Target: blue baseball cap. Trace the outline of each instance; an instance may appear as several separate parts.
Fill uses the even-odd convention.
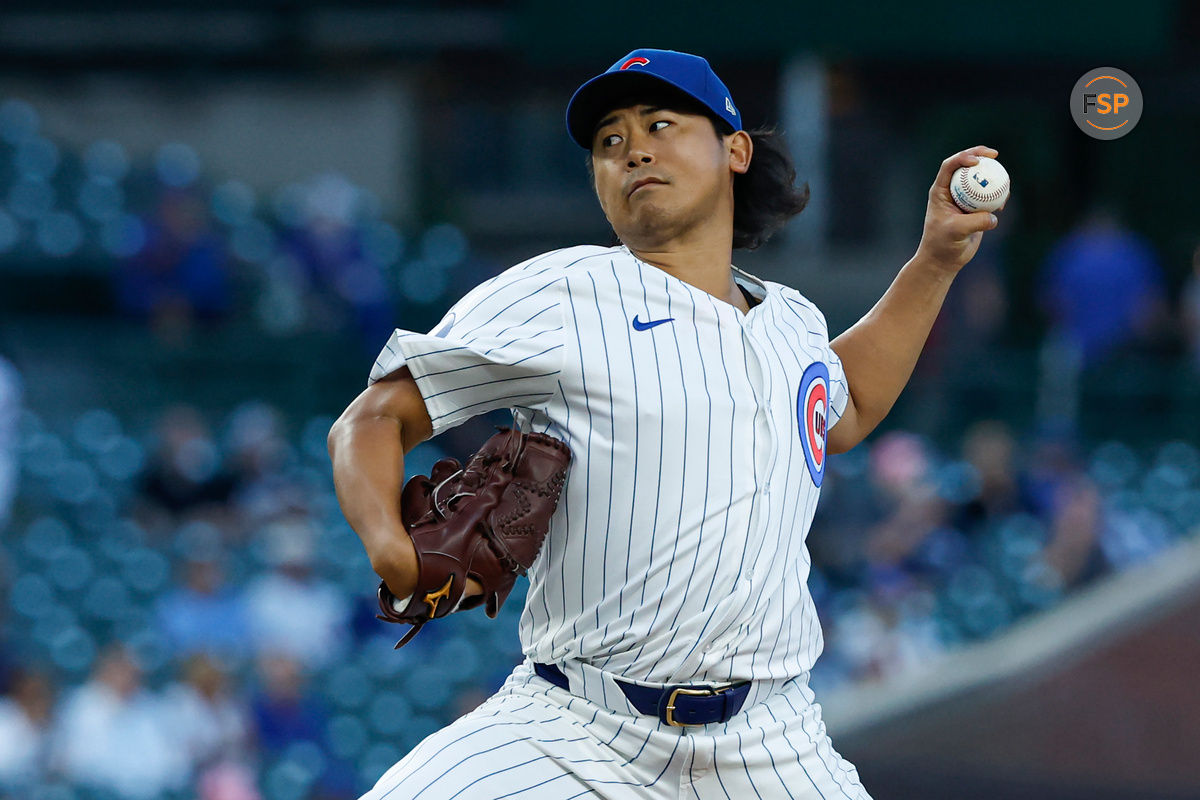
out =
[[[566,121],[569,134],[581,147],[590,150],[595,126],[602,114],[620,106],[621,101],[641,88],[667,86],[693,99],[710,112],[728,133],[742,129],[741,115],[732,101],[730,92],[703,57],[670,50],[637,49],[624,56],[603,73],[586,82],[576,90],[567,107]]]

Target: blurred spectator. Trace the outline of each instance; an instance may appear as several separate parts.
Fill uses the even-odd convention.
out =
[[[855,586],[861,580],[865,564],[866,541],[870,530],[879,519],[879,500],[871,489],[867,477],[869,445],[830,458],[811,532],[806,542],[813,560],[832,588]]]
[[[114,647],[99,657],[91,679],[67,698],[54,738],[54,764],[74,783],[91,789],[112,792],[122,798],[137,800],[156,798],[165,792],[179,790],[186,782],[190,769],[185,753],[175,745],[169,716],[165,713],[161,699],[143,687],[141,671],[124,648]]]
[[[18,443],[18,423],[22,401],[22,383],[20,374],[14,365],[0,355],[0,532],[5,530],[17,492],[19,466],[17,453]]]
[[[259,684],[252,700],[252,712],[259,746],[265,758],[272,760],[301,758],[305,762],[297,766],[310,772],[312,789],[305,795],[317,800],[349,799],[357,795],[353,790],[354,777],[344,763],[332,756],[328,748],[329,713],[320,693],[311,689],[303,668],[299,662],[283,654],[265,654],[259,661]]]
[[[1152,344],[1163,331],[1166,314],[1164,279],[1154,251],[1144,238],[1123,226],[1112,209],[1098,204],[1088,211],[1079,225],[1052,248],[1042,268],[1040,296],[1044,299],[1052,327],[1081,352],[1086,364],[1095,364],[1123,346]]]
[[[953,320],[949,343],[958,358],[966,358],[984,348],[997,343],[1003,335],[1009,308],[1008,291],[1004,281],[1005,263],[1002,252],[1009,227],[1002,225],[991,233],[996,236],[984,239],[970,269],[964,271],[956,281],[956,290],[948,298]]]
[[[262,796],[258,790],[254,771],[245,764],[231,761],[224,761],[216,764],[204,770],[199,777],[197,783],[197,800],[261,800]]]
[[[263,532],[262,541],[273,569],[252,580],[246,587],[245,602],[249,621],[251,642],[259,653],[270,652],[284,654],[307,667],[320,667],[336,659],[344,650],[347,643],[352,606],[348,597],[334,584],[317,577],[313,571],[317,531],[307,514],[297,511],[272,522]]]
[[[192,406],[179,405],[168,409],[159,420],[157,428],[157,446],[141,478],[140,494],[144,504],[142,511],[149,528],[171,526],[182,515],[199,510],[210,510],[220,515],[234,488],[234,478],[222,470],[219,452],[207,424]]]
[[[50,717],[54,698],[54,689],[48,676],[41,672],[21,670],[13,675],[9,693],[0,699],[0,788],[16,789],[30,786],[44,775],[47,765]]]
[[[1003,422],[987,420],[974,424],[967,431],[962,448],[964,458],[971,469],[974,493],[955,512],[955,526],[969,535],[980,531],[1011,514],[1034,511],[1026,495],[1022,479],[1016,468],[1016,444],[1007,426]]]
[[[183,656],[205,652],[227,663],[238,661],[247,654],[249,639],[247,615],[243,595],[226,584],[222,565],[216,555],[187,559],[181,566],[182,580],[159,600],[156,611],[159,626],[173,650]]]
[[[291,508],[303,508],[307,499],[303,488],[287,471],[295,456],[286,438],[281,415],[277,409],[263,402],[248,402],[237,407],[230,415],[223,441],[223,448],[227,455],[227,467],[234,486],[232,501],[240,513],[242,524],[252,529],[263,522],[284,514]]]
[[[845,562],[840,565],[842,588],[837,588],[821,603],[829,658],[817,680],[827,687],[849,680],[878,678],[926,661],[942,649],[931,617],[934,604],[923,553],[945,528],[947,505],[935,489],[933,458],[924,440],[912,434],[893,430],[876,440],[869,451],[866,473],[870,490],[864,499],[863,482],[858,480],[851,491],[839,496],[852,520],[865,514],[866,539],[858,556],[861,567],[853,572],[857,579],[845,586]],[[824,591],[821,575],[814,581],[814,595]],[[848,551],[843,554],[843,563],[851,558]]]
[[[1008,288],[1005,282],[1007,237],[1012,225],[1004,222],[985,237],[968,268],[959,273],[942,309],[934,323],[905,392],[902,412],[908,424],[927,431],[944,430],[961,412],[964,403],[981,413],[1000,413],[990,405],[1000,400],[995,394],[980,392],[972,387],[984,380],[994,365],[992,356],[1004,339],[1009,308]]]
[[[230,688],[227,676],[214,661],[204,656],[193,656],[183,666],[183,682],[172,685],[165,691],[164,699],[177,745],[201,774],[211,767],[227,762],[242,762],[250,756],[251,729],[249,708],[235,698]]]
[[[139,252],[124,261],[116,275],[116,293],[120,310],[133,317],[146,320],[165,339],[174,343],[187,336],[195,321],[219,319],[230,310],[231,301],[225,246],[211,228],[206,205],[201,197],[192,192],[169,188],[161,195],[155,217],[146,221],[146,244]]]
[[[357,329],[369,347],[377,350],[392,330],[394,314],[390,288],[379,265],[368,257],[357,218],[360,203],[359,190],[341,175],[327,174],[317,177],[308,187],[302,213],[302,225],[293,230],[283,246],[291,261],[298,266],[301,279],[309,288],[310,319],[318,330],[340,330],[349,326]]]
[[[1075,485],[1083,472],[1076,450],[1075,439],[1068,429],[1061,426],[1044,425],[1037,433],[1030,449],[1024,481],[1024,495],[1034,514],[1044,520],[1051,520],[1060,506],[1061,499],[1071,486]]]
[[[1192,361],[1193,368],[1200,374],[1200,244],[1193,251],[1192,257],[1191,272],[1185,282],[1181,295],[1181,315],[1187,348]]]
[[[828,673],[835,670],[854,681],[879,679],[903,672],[930,660],[943,652],[945,647],[940,640],[932,615],[933,604],[932,593],[912,580],[904,579],[902,588],[898,585],[856,604],[837,615],[827,635],[827,647],[833,657],[821,680],[828,684],[840,682]]]
[[[913,434],[895,431],[885,434],[872,447],[870,455],[870,471],[872,483],[881,498],[883,519],[872,529],[867,545],[867,556],[874,565],[886,567],[902,564],[944,519],[946,508],[944,501],[938,496],[931,478],[931,458],[925,443]]]
[[[1095,484],[1080,476],[1059,486],[1056,506],[1050,526],[1050,538],[1042,554],[1042,559],[1060,578],[1064,587],[1074,586],[1102,572],[1098,542],[1103,522],[1101,498]]]
[[[279,756],[290,745],[297,742],[321,743],[324,739],[327,723],[327,712],[320,696],[309,688],[302,664],[288,655],[266,653],[258,661],[258,685],[251,702],[254,727],[259,747],[269,756]]]

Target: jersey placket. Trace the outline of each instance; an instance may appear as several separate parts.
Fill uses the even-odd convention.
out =
[[[770,492],[772,471],[776,462],[778,450],[776,443],[777,431],[771,408],[772,393],[766,367],[767,356],[756,339],[757,320],[761,319],[761,315],[745,315],[730,306],[729,311],[737,320],[742,343],[746,353],[746,379],[755,398],[756,407],[753,436],[759,447],[754,468],[754,478],[761,500],[752,504],[748,523],[747,540],[740,568],[741,575],[737,589],[745,594],[745,604],[735,618],[746,621],[760,601],[756,568],[761,557],[771,557],[766,551],[764,536],[772,513]],[[719,636],[713,641],[726,652],[735,648],[750,628],[748,622],[743,622]]]

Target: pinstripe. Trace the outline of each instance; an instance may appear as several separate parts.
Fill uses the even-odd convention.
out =
[[[536,763],[545,763],[546,759],[541,755],[523,762],[498,769],[471,782],[450,797],[457,797],[475,785],[485,780],[521,767]],[[556,780],[566,778],[579,779],[571,772],[565,771],[536,783],[503,795],[496,796],[494,800],[499,800],[503,798],[526,792]],[[562,763],[580,764],[598,761],[604,763],[612,760],[594,759],[560,759]]]
[[[459,406],[457,411],[473,408],[484,405],[494,405],[496,401],[514,401],[520,399],[552,395],[552,392],[534,392],[530,393],[521,393],[508,395],[475,403]],[[449,412],[437,415],[432,418],[435,423],[440,420],[451,415],[452,412]]]
[[[646,732],[647,733],[637,753],[630,757],[625,763],[628,764],[635,762],[644,752],[653,734],[652,730]]]
[[[592,285],[593,295],[602,342],[605,362],[605,373],[608,383],[610,441],[615,440],[615,411],[613,405],[613,393],[611,371],[611,365],[604,322],[604,315],[600,308],[599,293],[593,276],[590,272],[588,276]],[[605,531],[602,564],[600,571],[601,583],[601,597],[607,597],[608,573],[608,553],[609,531],[608,526],[604,526]],[[612,498],[615,459],[608,458],[608,471],[609,475],[607,496]],[[595,622],[597,630],[601,628],[600,609],[600,603],[595,603]]]
[[[692,310],[692,320],[696,340],[697,361],[700,366],[702,378],[701,384],[706,398],[706,430],[711,430],[712,424],[712,397],[708,387],[707,369],[700,342],[699,332],[696,328],[696,308],[693,303]],[[709,492],[711,472],[705,469],[704,474],[704,489],[701,495],[702,501],[701,523],[697,532],[697,543],[692,561],[692,571],[694,572],[703,547],[704,531],[704,522],[707,518]],[[705,464],[712,464],[712,437],[705,437]],[[691,587],[690,580],[684,587],[684,598],[685,602]],[[673,628],[679,617],[679,609],[677,609],[671,624]],[[713,581],[710,581],[710,590],[717,574],[714,570]]]
[[[421,788],[418,794],[428,791],[432,785],[442,778],[448,775],[455,769],[470,760],[522,742],[528,741],[534,737],[524,737],[517,739],[508,739],[494,746],[480,750],[475,750],[448,767]],[[439,751],[439,755],[447,750],[453,745],[459,744],[471,734],[468,734],[448,744]],[[399,788],[404,783],[403,779],[382,796],[386,798]],[[418,773],[414,773],[409,777],[415,777]],[[431,759],[425,763],[431,763]],[[502,725],[507,723],[496,723]],[[479,731],[487,730],[483,728]]]
[[[763,373],[767,381],[766,400],[772,415],[779,404],[773,365],[768,362],[773,351],[759,353],[756,349],[756,354],[763,363]],[[767,471],[768,476],[775,476],[779,455],[779,422],[776,418],[773,431],[774,439],[769,443],[771,447]],[[757,597],[750,613],[752,618],[762,621],[766,618],[772,597],[764,592]],[[767,627],[760,623],[757,627],[758,635],[757,642],[751,650],[750,667],[751,674],[757,674],[757,664]],[[768,520],[774,520],[775,505],[772,501],[772,491],[762,494],[762,503],[765,508]],[[754,561],[753,568],[756,578],[759,572],[759,560],[769,551],[769,547],[761,547]],[[775,530],[775,526],[769,526],[770,530]],[[775,483],[768,477],[768,483]]]
[[[533,291],[514,299],[507,305],[494,312],[492,316],[470,328],[463,330],[459,335],[464,339],[495,320],[506,311],[536,295],[547,288],[564,279],[562,276],[556,276],[554,279],[544,284]],[[547,268],[538,273],[518,278],[510,282],[505,288],[511,291],[513,286],[525,281],[531,280],[552,269]]]
[[[785,515],[789,499],[793,508],[791,520],[786,529],[795,531],[797,518],[801,507],[800,497],[804,498],[805,518],[811,519],[809,503],[814,502],[818,495],[814,493],[796,493],[788,492],[785,496],[781,515]],[[791,486],[791,474],[792,464],[796,461],[795,448],[801,434],[798,428],[798,422],[793,414],[788,419],[796,425],[789,428],[790,434],[786,438],[789,443],[787,462],[787,473],[785,477],[784,486]],[[791,355],[798,373],[802,373],[807,365],[792,346],[787,346],[788,351]],[[789,537],[782,564],[791,563],[793,546],[796,541],[796,537]],[[794,330],[778,312],[773,308],[772,315],[781,327],[785,326]],[[792,583],[784,580],[785,593],[785,607],[792,607],[786,598],[792,589]],[[772,645],[772,655],[777,650],[780,636],[785,630],[781,626]],[[787,626],[788,642],[790,645],[794,631],[794,626]],[[806,616],[802,620],[801,637],[810,619]],[[806,556],[806,550],[801,543],[801,557]],[[783,345],[791,345],[790,339],[784,338]],[[800,591],[803,599],[804,590],[801,584]],[[785,652],[793,652],[789,646]],[[800,479],[804,480],[803,472]]]
[[[468,348],[456,345],[438,350],[428,351],[421,353],[408,356],[406,360],[421,359],[432,356],[441,355],[452,352],[467,350]],[[408,334],[399,338],[406,339],[415,339],[422,337],[418,334]],[[422,374],[428,374],[423,371]]]
[[[707,369],[701,346],[699,330],[696,320],[696,306],[693,302],[691,315],[697,355],[696,361],[699,365],[702,377],[701,383],[706,399],[706,419],[704,430],[712,430],[712,397],[708,387]],[[698,561],[703,548],[704,532],[704,524],[708,517],[708,505],[711,471],[704,469],[704,488],[701,495],[702,501],[701,522],[697,529],[696,542],[693,552],[690,574],[695,574]],[[671,637],[664,646],[664,658],[681,630],[677,625],[680,613],[685,606],[693,583],[689,580],[684,584],[682,601],[676,607],[672,620],[668,625],[673,631]],[[712,463],[712,435],[705,436],[705,452],[704,461],[706,465]],[[718,573],[714,570],[706,597],[710,597],[712,588]],[[676,336],[676,346],[680,353],[680,363],[683,363],[682,351]],[[689,654],[695,651],[700,638],[698,636],[695,644],[688,650]],[[704,620],[701,634],[708,626],[710,620]],[[685,495],[681,491],[681,513]],[[722,516],[727,520],[727,513]],[[672,564],[675,559],[673,553]]]
[[[827,772],[832,782],[848,797],[852,797],[847,791],[842,781],[834,773],[825,757],[821,755],[817,739],[828,739],[819,733],[816,738],[809,732],[805,724],[806,716],[793,705],[790,699],[785,694],[784,699],[792,710],[794,716],[798,722],[801,730],[813,746],[814,751]],[[839,762],[837,769],[845,774],[844,769]]]
[[[673,761],[679,745],[685,738],[680,737],[675,740],[675,743],[671,753],[666,759],[661,770],[654,780],[647,784],[643,784],[648,787],[655,785],[662,777],[666,772],[670,765]]]
[[[754,496],[758,497],[761,484],[758,467],[758,437],[753,435],[757,417],[757,410],[751,420],[751,457],[750,464],[752,468],[750,472],[755,483]],[[737,568],[733,583],[735,587],[740,584],[745,569],[750,543],[750,536],[742,537],[742,548],[740,557],[736,560]],[[753,597],[747,597],[737,615],[721,630],[713,632],[713,638],[724,636],[736,624],[738,620],[743,618],[746,607],[752,601]],[[740,340],[742,351],[742,368],[748,371],[750,355],[746,337],[741,335]],[[728,670],[722,677],[727,680],[732,680],[734,676],[732,659],[730,659]],[[758,399],[754,398],[753,408],[758,408]]]
[[[825,795],[821,792],[819,787],[808,771],[803,762],[803,759],[786,735],[781,737],[794,754],[796,758],[796,762],[820,797],[825,800]],[[780,723],[786,734],[786,724],[780,722],[771,709],[769,704],[764,704],[764,708],[774,722]]]
[[[590,497],[592,485],[591,476],[591,447],[594,428],[590,395],[587,385],[586,359],[583,353],[583,342],[581,333],[577,330],[576,339],[579,350],[579,377],[581,384],[584,407],[587,415],[586,436],[586,452],[584,457],[585,471],[584,481],[585,491],[583,505],[583,527],[575,534],[583,538],[583,551],[586,552],[589,538],[587,526],[590,519]],[[579,561],[580,586],[585,585],[587,565],[586,558]],[[579,320],[572,294],[569,291],[568,296],[573,318]],[[578,614],[572,624],[572,637],[578,639]],[[584,606],[583,595],[581,594],[580,609]]]
[[[816,749],[821,760],[827,764],[831,762],[836,766],[837,775],[833,778],[845,796],[853,800],[854,796],[847,788],[847,784],[861,786],[860,782],[849,774],[846,761],[839,756],[833,749],[831,741],[825,732],[823,723],[818,723],[818,732]],[[826,751],[826,755],[821,755],[822,747]]]
[[[780,774],[776,765],[775,759],[768,746],[766,740],[766,728],[760,728],[761,738],[760,745],[766,753],[771,764],[772,770],[779,781],[781,786],[791,800],[795,800],[794,796],[788,788],[786,783]]]
[[[633,394],[633,409],[632,418],[634,422],[633,439],[634,444],[631,483],[630,525],[628,527],[624,579],[628,585],[630,573],[630,557],[633,539],[633,510],[637,508],[638,471],[641,439],[639,431],[640,417],[640,406],[636,389],[638,383],[636,361],[633,348],[633,342],[629,327],[631,323],[625,304],[621,284],[616,272],[615,263],[610,260],[610,267],[620,303],[622,317],[625,323],[624,334],[629,349],[630,371],[635,390]],[[625,591],[618,594],[618,614],[624,616]],[[611,622],[605,625],[605,640]]]
[[[658,391],[658,408],[665,408],[661,368],[656,336],[650,335],[650,344],[654,357],[655,369],[653,375]],[[657,538],[661,495],[655,494],[653,498],[654,505],[650,528],[649,552],[654,552]],[[661,475],[664,457],[663,446],[665,435],[665,424],[664,413],[657,416],[659,422],[658,435],[658,460],[654,475]],[[649,310],[648,284],[639,262],[634,262],[638,277],[638,283],[642,291],[642,304]],[[641,581],[640,586],[639,609],[645,609],[647,582]],[[634,621],[637,617],[638,608],[630,614],[628,631],[632,629]],[[601,666],[607,667],[612,659],[610,655],[602,659]],[[632,352],[632,338],[630,338],[630,344]],[[632,543],[632,534],[629,541]]]
[[[676,608],[670,622],[665,624],[674,631],[670,639],[664,647],[664,651],[668,650],[678,632],[676,625],[680,612],[684,606],[692,583],[688,580],[683,587],[683,599]],[[694,549],[690,572],[694,574],[696,564],[702,548],[704,521],[707,513],[701,513],[701,522],[697,530],[697,545]],[[676,347],[681,374],[683,380],[683,372],[684,356],[676,330],[673,326],[673,338]],[[709,472],[705,469],[704,476],[704,490],[702,494],[704,511],[706,512],[709,486]],[[711,457],[711,437],[705,437],[706,446],[705,463],[710,463]],[[710,396],[706,415],[706,429],[711,428],[711,398]],[[698,362],[703,373],[704,369],[703,360],[700,356],[699,336],[696,334]],[[680,520],[682,523],[682,514],[686,497],[685,493],[680,492]],[[696,324],[695,307],[693,303],[691,318],[693,330]],[[687,419],[687,394],[685,394],[684,414]],[[684,459],[686,464],[686,444],[688,440],[685,434],[684,440],[685,444]],[[671,562],[673,568],[676,555],[673,551]],[[708,391],[704,381],[700,382],[708,396]],[[675,543],[678,544],[678,536]]]
[[[787,435],[781,437],[786,444],[784,487],[792,487],[792,466],[795,460],[794,450],[798,431],[792,424],[795,420],[794,415],[788,414]],[[798,496],[811,497],[809,493],[790,492],[785,490],[779,513],[781,519],[786,515],[789,501],[793,508],[793,524],[782,530],[795,530],[794,523],[796,511],[798,507]],[[793,546],[797,543],[797,537],[788,536],[783,557],[775,563],[781,567],[791,562]],[[793,626],[780,626],[776,632],[776,639],[772,642],[769,658],[774,656],[777,651],[779,639],[786,629],[790,636]],[[785,608],[793,607],[788,598],[791,587],[788,581],[782,581],[783,596],[782,603]],[[771,308],[771,317],[778,324],[779,316],[776,308]],[[793,393],[789,382],[786,394],[789,401]],[[796,359],[798,371],[800,368],[799,360]],[[765,629],[759,629],[765,636]],[[780,357],[777,350],[775,356]]]
[[[505,349],[519,342],[527,343],[535,339],[548,333],[556,333],[563,330],[562,325],[556,328],[540,330],[528,336],[520,336],[503,343],[495,346],[483,351],[482,355],[487,356],[498,350]],[[545,309],[556,308],[560,304],[556,304]],[[557,348],[562,345],[556,345]],[[537,356],[543,353],[538,353]]]
[[[716,745],[714,742],[714,755],[713,768],[714,774],[722,791],[725,796],[726,800],[732,800],[732,799],[722,779],[721,779],[719,766],[720,760],[717,756],[716,749]]]
[[[513,366],[523,363],[531,359],[562,348],[564,345],[558,344],[535,354],[528,355],[520,359],[515,360],[510,364]],[[558,370],[546,374],[558,374]],[[523,341],[528,341],[534,337],[529,337]]]
[[[612,745],[616,740],[624,729],[628,721],[629,720],[622,720],[618,727],[617,731],[613,735],[605,744]]]
[[[541,308],[528,318],[520,322],[515,323],[497,331],[493,335],[497,338],[514,329],[518,329],[527,325],[539,316],[547,311],[560,306],[560,303],[555,303]],[[490,351],[485,351],[485,354]]]
[[[424,378],[447,375],[467,370],[483,368],[494,368],[493,364],[475,363],[444,370],[430,370],[421,372]],[[539,352],[511,362],[514,366],[527,360],[541,356],[563,347],[560,343]],[[544,334],[558,332],[564,329],[560,326],[559,328],[544,330],[538,333],[520,340],[514,340],[508,343],[510,345],[518,341],[528,342]],[[480,355],[486,356],[499,348],[491,348]],[[557,374],[557,370],[550,374]],[[467,348],[454,348],[459,350]]]
[[[688,395],[683,367],[682,353],[679,346],[676,326],[670,325],[676,352],[676,362],[680,370],[680,384],[683,388],[682,394],[683,406],[683,451],[680,457],[680,462],[683,466],[683,485],[686,486],[688,430]],[[678,523],[676,527],[677,534],[673,537],[672,552],[667,568],[666,582],[669,586],[677,562],[678,548],[681,537],[678,532],[679,527]],[[682,522],[685,493],[680,491],[677,519]],[[662,603],[656,603],[653,617],[650,622],[650,628],[654,628],[662,607]],[[668,316],[672,316],[672,297],[667,283],[666,290]],[[662,650],[651,671],[657,668],[666,652],[666,646],[663,646]],[[638,647],[639,658],[644,652],[645,647],[644,643]]]
[[[566,571],[565,567],[557,570],[560,578],[559,607],[560,614],[558,618],[563,619],[567,618],[566,603]],[[563,398],[564,411],[566,430],[570,431],[571,403],[566,402],[565,392],[560,381],[559,385],[560,393]],[[570,523],[571,516],[571,505],[568,501],[562,504],[565,530],[571,531],[572,527]],[[563,491],[567,495],[570,481],[570,473],[568,473],[567,482]],[[551,628],[553,617],[548,614],[547,628]],[[566,549],[566,544],[564,541],[564,554]],[[548,535],[547,540],[551,539],[552,535]]]
[[[762,800],[762,796],[759,792],[755,784],[747,763],[745,759],[745,752],[743,745],[741,733],[735,734],[738,744],[738,754],[743,766],[746,776],[751,788],[759,799]]]
[[[525,271],[547,259],[560,254],[565,251],[574,248],[560,248],[532,258],[516,266],[513,270]]]
[[[558,375],[560,373],[556,372],[542,373],[531,375],[521,375],[504,378],[498,378],[491,380],[455,387],[438,392],[434,392],[424,396],[424,399],[428,400],[436,397],[455,392],[478,388],[495,384],[519,380],[527,380]]]
[[[575,777],[570,773],[564,772],[546,779],[540,782],[506,794],[497,796],[494,800],[501,800],[518,794],[522,794],[556,780],[567,777]],[[462,793],[461,790],[455,797]],[[464,787],[464,791],[470,787]],[[536,761],[542,759],[533,759]]]
[[[737,404],[730,379],[724,352],[724,339],[721,335],[720,317],[718,312],[716,319],[720,358],[731,403],[730,424],[729,435],[731,448],[734,442],[734,428],[736,420]],[[727,510],[732,503],[735,486],[734,459],[732,451],[728,459],[730,469],[729,484],[729,497],[725,505]],[[705,620],[693,646],[686,656],[690,657],[704,640],[704,636],[713,619],[711,616]],[[708,608],[717,577],[717,572],[714,570],[703,604]],[[727,541],[729,521],[729,512],[722,514],[723,526],[721,536],[722,546]],[[710,307],[717,312],[716,301],[709,297]],[[708,492],[706,484],[705,497],[707,501]],[[710,421],[711,419],[711,396],[710,398]],[[707,374],[705,380],[707,392]]]

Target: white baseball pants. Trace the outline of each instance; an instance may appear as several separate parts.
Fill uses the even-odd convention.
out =
[[[632,711],[609,675],[592,668],[566,668],[572,687],[601,703],[558,688],[534,674],[530,663],[519,665],[501,690],[477,709],[428,737],[392,768],[360,800],[425,800],[525,798],[532,800],[567,800],[571,798],[737,800],[788,798],[803,800],[872,800],[861,784],[855,767],[834,751],[812,693],[803,677],[764,686],[730,722],[677,728]]]

